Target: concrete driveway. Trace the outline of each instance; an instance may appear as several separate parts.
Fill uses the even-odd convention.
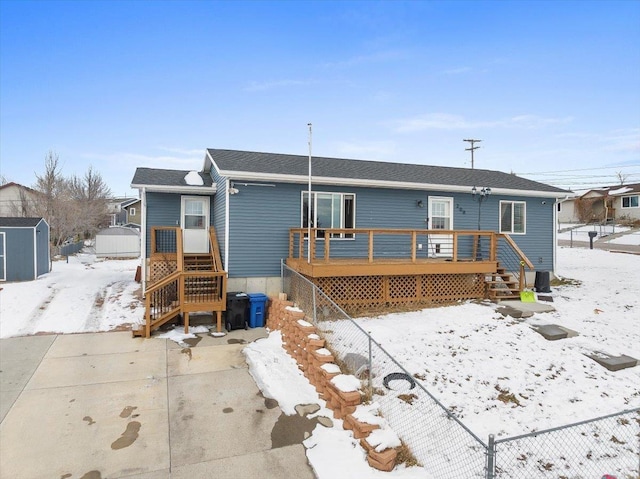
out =
[[[183,348],[171,341],[156,339],[132,339],[128,332],[20,337],[0,340],[0,478],[35,478],[77,479],[134,478],[138,479],[199,478],[314,478],[299,440],[279,441],[272,447],[273,428],[282,434],[281,412],[276,403],[263,397],[250,375],[241,351],[246,343],[266,335],[262,328],[245,331],[235,331],[222,338],[202,337],[191,341],[191,347]]]

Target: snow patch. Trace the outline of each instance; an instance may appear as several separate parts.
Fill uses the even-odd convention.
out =
[[[204,182],[202,178],[197,171],[190,171],[184,178],[185,182],[187,185],[196,186],[203,186]]]

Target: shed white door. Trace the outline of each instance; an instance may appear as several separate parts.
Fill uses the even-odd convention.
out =
[[[447,197],[440,197],[430,196],[428,201],[429,211],[429,229],[436,230],[451,230],[453,227],[453,198]],[[441,256],[448,257],[453,257],[453,235],[433,234],[429,237],[428,250],[430,256],[439,257]]]
[[[5,281],[6,279],[6,232],[0,232],[0,281]]]
[[[183,245],[184,253],[209,253],[209,248],[208,228],[209,224],[209,197],[187,196],[182,196],[181,201],[181,227],[183,231]]]

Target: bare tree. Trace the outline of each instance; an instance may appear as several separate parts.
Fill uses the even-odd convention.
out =
[[[618,171],[619,172],[616,172],[617,181],[618,180],[620,185],[624,185],[628,177],[628,175],[622,173],[622,171]]]
[[[85,230],[81,232],[87,236],[93,236],[101,227],[105,226],[105,222],[108,216],[107,205],[108,199],[111,195],[111,191],[104,182],[100,174],[90,166],[83,177],[72,176],[69,181],[70,192],[73,200],[78,203],[84,229]]]
[[[69,184],[62,174],[58,155],[50,150],[45,158],[45,172],[41,175],[36,174],[36,183],[33,188],[39,192],[35,204],[35,212],[37,216],[42,216],[50,225],[52,246],[59,246],[69,237],[75,235],[77,228],[75,222],[77,215],[73,204],[69,199]]]

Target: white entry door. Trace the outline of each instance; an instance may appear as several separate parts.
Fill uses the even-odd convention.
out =
[[[183,231],[183,245],[184,253],[209,253],[209,239],[208,235],[209,217],[209,197],[189,196],[182,196],[181,201],[181,227]]]
[[[428,201],[429,211],[429,229],[436,230],[451,230],[453,227],[453,198],[447,197],[440,197],[430,196]],[[435,234],[431,234],[429,238],[428,247],[428,252],[430,256],[437,257],[453,257],[453,235]]]

